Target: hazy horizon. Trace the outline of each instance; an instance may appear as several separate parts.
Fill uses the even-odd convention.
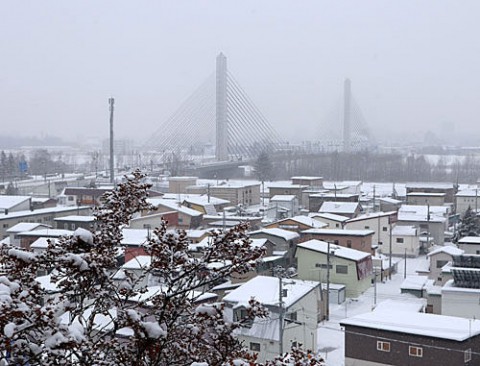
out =
[[[151,135],[214,70],[216,54],[223,51],[228,58],[229,69],[262,112],[283,137],[292,141],[313,140],[322,136],[322,124],[328,121],[341,99],[344,78],[351,78],[353,93],[372,132],[383,142],[410,138],[420,142],[430,130],[440,139],[469,144],[480,141],[476,126],[476,101],[480,99],[480,76],[477,70],[480,60],[480,51],[475,38],[480,32],[480,24],[477,20],[480,4],[475,1],[452,2],[448,1],[302,1],[180,1],[164,2],[144,1],[58,2],[13,2],[2,5],[5,15],[0,27],[4,56],[0,61],[0,114],[3,135],[22,136],[58,136],[71,141],[89,137],[108,138],[108,97],[116,98],[115,133],[117,138],[131,138],[141,142]]]

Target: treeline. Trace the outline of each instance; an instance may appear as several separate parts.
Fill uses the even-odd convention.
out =
[[[0,179],[4,182],[10,182],[15,180],[24,178],[30,175],[34,175],[47,176],[51,174],[59,174],[66,173],[69,166],[60,159],[62,158],[53,159],[50,153],[44,149],[39,149],[34,152],[32,156],[28,159],[22,154],[5,153],[5,151],[0,151]]]
[[[297,175],[319,175],[329,180],[354,180],[388,182],[431,181],[445,182],[476,183],[480,173],[480,159],[472,155],[466,156],[460,161],[456,160],[453,164],[447,163],[447,157],[441,155],[436,163],[429,162],[424,155],[410,155],[406,156],[398,154],[375,153],[368,151],[361,151],[352,153],[337,152],[321,153],[313,155],[297,154],[284,155],[280,158],[275,158],[275,170],[277,179],[285,179]]]

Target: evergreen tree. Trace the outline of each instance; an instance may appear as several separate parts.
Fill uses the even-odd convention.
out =
[[[456,238],[457,240],[467,236],[480,236],[480,222],[476,212],[473,211],[470,206],[469,206],[460,221],[457,232]]]
[[[254,173],[257,179],[263,182],[273,180],[274,176],[273,164],[268,153],[266,151],[262,151],[257,158],[254,164]]]

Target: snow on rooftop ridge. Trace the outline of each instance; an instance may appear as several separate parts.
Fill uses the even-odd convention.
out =
[[[475,320],[435,314],[410,312],[396,309],[390,311],[375,311],[359,315],[342,320],[340,325],[348,325],[394,332],[398,333],[411,334],[457,341],[463,341],[472,337],[480,334],[480,320]]]
[[[339,202],[327,201],[322,204],[322,205],[319,210],[319,212],[335,213],[347,213],[351,214],[355,212],[359,206],[359,202]]]
[[[428,257],[440,253],[445,253],[453,256],[454,255],[462,255],[464,252],[465,251],[456,247],[450,246],[441,246],[437,248],[436,248],[428,253],[427,256]]]
[[[309,217],[317,218],[317,217],[339,222],[344,222],[349,220],[351,218],[344,216],[331,213],[323,212],[312,212],[314,213],[309,213]]]
[[[330,251],[334,250],[334,256],[354,261],[358,261],[370,256],[370,254],[350,248],[348,248],[332,244],[330,244]],[[315,239],[313,239],[302,243],[297,244],[297,248],[303,248],[322,253],[327,255],[328,251],[328,246],[329,246],[327,242]]]
[[[474,236],[466,236],[468,237],[464,237],[458,241],[458,243],[465,244],[480,244],[480,237]]]
[[[285,240],[293,240],[299,238],[300,236],[298,233],[291,231],[278,228],[273,228],[267,229],[269,228],[264,228],[259,230],[251,232],[250,234],[257,234],[262,233],[279,237],[283,238]]]

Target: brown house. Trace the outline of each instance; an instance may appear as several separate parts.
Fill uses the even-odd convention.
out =
[[[345,366],[364,365],[390,365],[394,366],[417,365],[480,365],[480,320],[475,320],[431,314],[392,310],[385,309],[359,315],[345,319],[339,324],[345,328]]]
[[[301,232],[301,243],[313,239],[315,239],[333,243],[340,246],[350,248],[368,253],[373,255],[372,246],[372,241],[375,231],[369,230],[325,229],[308,229]]]
[[[319,221],[307,216],[294,216],[294,217],[283,219],[272,223],[265,226],[265,228],[276,228],[293,231],[300,233],[302,231],[315,228],[324,228],[328,226],[327,224]]]

